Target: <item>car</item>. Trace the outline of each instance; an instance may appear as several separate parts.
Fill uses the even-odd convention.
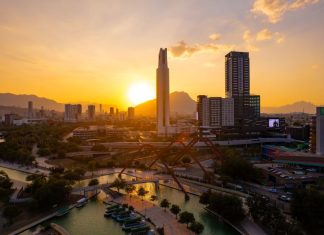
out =
[[[281,174],[280,177],[283,178],[287,176],[285,174]]]
[[[268,192],[274,193],[278,193],[278,190],[276,188],[272,188],[268,190],[270,191]]]
[[[278,196],[278,199],[282,201],[286,201],[287,197],[288,196],[283,195],[279,195],[281,196]]]

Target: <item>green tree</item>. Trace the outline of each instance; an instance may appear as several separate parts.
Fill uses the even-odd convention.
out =
[[[131,194],[135,191],[136,187],[135,186],[131,184],[127,184],[125,188],[126,193],[130,196],[130,199],[132,195]]]
[[[176,219],[177,219],[177,215],[179,214],[181,210],[179,206],[174,204],[173,204],[170,209],[171,212],[175,215],[176,215]]]
[[[291,203],[291,210],[293,217],[297,219],[301,224],[309,230],[313,230],[324,229],[324,222],[323,218],[324,212],[324,195],[318,191],[314,189],[301,189],[303,190],[298,190],[294,192]]]
[[[200,223],[196,221],[190,224],[192,225],[188,226],[190,227],[188,228],[196,234],[201,234],[203,232],[204,228],[204,226]]]
[[[155,195],[151,195],[150,199],[152,202],[157,200],[157,196]]]
[[[195,219],[193,214],[189,212],[185,211],[183,212],[181,212],[179,216],[179,221],[180,223],[184,223],[187,224],[187,228],[190,222],[191,223],[195,222]]]
[[[111,187],[113,187],[117,188],[118,193],[120,190],[120,189],[124,189],[126,186],[126,182],[125,180],[120,178],[116,178],[115,180],[111,185]]]
[[[149,191],[147,191],[142,187],[140,187],[137,192],[137,195],[141,197],[142,199],[143,202],[143,199],[148,192]]]
[[[95,178],[93,180],[92,178],[88,184],[88,186],[92,186],[97,185],[99,184],[99,180]]]
[[[170,205],[170,203],[167,199],[163,199],[160,204],[161,207],[165,209],[164,210],[165,212],[167,207],[168,209]]]

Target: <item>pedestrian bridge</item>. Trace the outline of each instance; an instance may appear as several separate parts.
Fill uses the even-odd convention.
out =
[[[108,183],[106,184],[102,184],[90,186],[79,187],[73,188],[71,192],[73,193],[84,192],[84,193],[87,192],[91,191],[104,190],[104,189],[112,187],[113,183]],[[147,183],[154,183],[158,188],[159,184],[159,179],[157,178],[153,178],[155,179],[141,179],[137,180],[125,181],[125,184],[131,185]]]

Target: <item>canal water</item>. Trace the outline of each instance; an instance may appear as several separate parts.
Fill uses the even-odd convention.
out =
[[[91,234],[96,235],[102,235],[106,234],[113,235],[120,235],[125,234],[121,229],[119,224],[110,219],[108,219],[103,216],[105,209],[105,205],[102,201],[106,198],[104,193],[100,193],[97,199],[90,200],[88,204],[82,208],[74,208],[66,215],[59,218],[55,218],[46,222],[49,223],[53,222],[62,226],[73,235]],[[149,199],[151,195],[158,195],[158,200],[152,203],[159,205],[161,200],[165,198],[169,200],[171,204],[175,204],[179,205],[182,211],[187,211],[193,213],[197,221],[201,222],[205,227],[203,235],[238,235],[239,233],[226,224],[219,222],[215,216],[211,215],[205,211],[203,206],[199,202],[199,197],[191,195],[189,201],[185,201],[183,193],[175,189],[160,185],[160,189],[156,190],[154,183],[144,183],[146,184],[136,185],[137,188],[141,186],[145,188],[149,192],[145,198]],[[9,176],[16,180],[25,178],[28,174],[22,172],[14,171],[3,168],[0,167],[0,170],[3,170],[7,172]],[[116,179],[117,174],[98,177],[99,183],[111,183]],[[85,180],[75,183],[80,186],[87,185],[90,180]],[[35,228],[21,234],[28,235],[33,234]],[[135,177],[124,175],[123,179],[130,180]]]

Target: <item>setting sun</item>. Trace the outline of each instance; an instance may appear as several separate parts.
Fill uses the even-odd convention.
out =
[[[145,83],[138,83],[136,84],[132,84],[129,88],[128,93],[128,97],[130,101],[133,105],[137,105],[141,103],[154,98],[154,91],[152,87]]]

